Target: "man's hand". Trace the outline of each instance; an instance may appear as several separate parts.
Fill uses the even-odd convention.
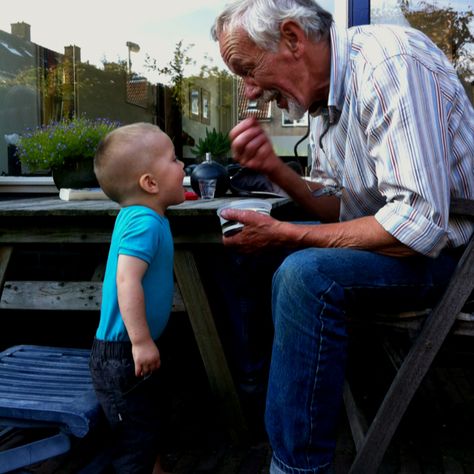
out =
[[[238,221],[244,224],[243,230],[229,237],[223,237],[223,242],[225,245],[238,247],[239,251],[246,253],[256,252],[270,246],[278,246],[279,242],[279,233],[278,229],[282,223],[267,215],[252,211],[246,211],[231,209],[222,210],[222,217],[229,220]]]
[[[153,340],[150,338],[149,340],[132,345],[132,351],[135,367],[135,375],[138,377],[143,377],[149,375],[160,368],[161,362],[159,350]]]
[[[232,143],[233,158],[243,166],[244,166],[270,176],[280,167],[284,165],[283,161],[274,153],[272,144],[256,119],[254,117],[243,120],[228,133]]]

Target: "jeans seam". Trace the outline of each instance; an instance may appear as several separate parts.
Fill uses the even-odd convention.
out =
[[[310,434],[309,445],[312,445],[313,429],[313,408],[315,404],[316,400],[316,390],[318,382],[318,377],[320,366],[321,356],[323,344],[323,335],[325,327],[324,320],[322,316],[327,305],[327,304],[324,298],[332,289],[336,283],[333,281],[326,290],[319,298],[323,305],[319,313],[320,317],[319,317],[321,326],[319,336],[319,345],[318,356],[313,387],[313,395],[311,399],[309,419],[310,419]],[[309,457],[307,457],[307,465],[311,464],[310,463]]]

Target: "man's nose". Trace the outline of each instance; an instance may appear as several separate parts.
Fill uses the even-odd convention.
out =
[[[245,91],[245,95],[247,99],[254,100],[258,99],[262,94],[263,93],[263,89],[254,81],[252,79],[246,78],[245,80],[244,78]]]

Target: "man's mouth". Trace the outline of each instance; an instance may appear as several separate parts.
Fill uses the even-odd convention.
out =
[[[277,104],[280,109],[283,109],[288,110],[288,102],[286,98],[285,97],[280,95],[277,101]]]
[[[265,90],[263,94],[263,99],[265,103],[270,102],[274,100],[279,100],[279,97],[281,97],[281,94],[276,90]]]
[[[277,105],[280,109],[286,109],[288,105],[287,102],[286,98],[277,90],[271,90],[269,91],[265,91],[263,96],[263,100],[266,102],[270,102],[274,100],[276,101]]]

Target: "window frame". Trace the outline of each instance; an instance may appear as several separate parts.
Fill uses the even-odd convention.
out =
[[[348,27],[369,24],[370,24],[370,0],[348,0]]]

